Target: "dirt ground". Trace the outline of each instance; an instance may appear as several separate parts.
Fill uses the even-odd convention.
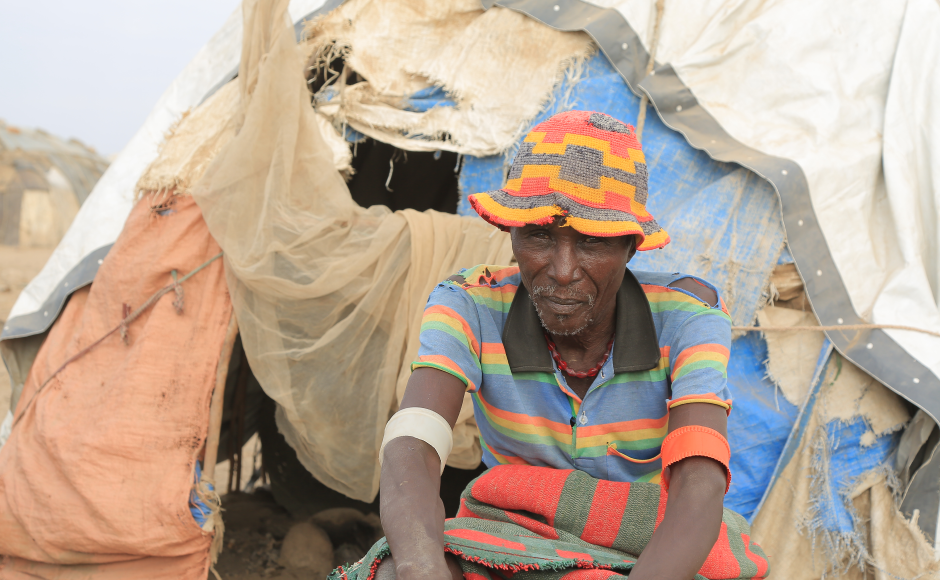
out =
[[[295,523],[286,511],[275,503],[270,494],[260,490],[252,494],[230,494],[223,496],[222,501],[225,527],[223,551],[215,568],[223,580],[253,580],[265,578],[281,578],[285,579],[298,577],[278,563],[280,549],[287,532]]]
[[[225,524],[224,547],[215,568],[222,580],[301,579],[322,580],[336,566],[351,563],[361,558],[371,545],[383,535],[377,514],[364,514],[352,508],[332,508],[304,520],[293,519],[288,512],[277,504],[269,491],[261,487],[252,493],[233,493],[222,496],[223,518]]]
[[[53,252],[53,248],[23,248],[12,246],[0,245],[0,326],[4,325],[9,313],[21,291],[40,271]],[[5,369],[0,369],[0,422],[6,414],[10,400],[10,390],[9,377]]]

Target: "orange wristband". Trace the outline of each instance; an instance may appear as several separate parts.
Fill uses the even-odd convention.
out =
[[[698,425],[689,425],[675,430],[666,437],[662,444],[662,466],[664,470],[672,464],[689,457],[698,456],[708,457],[717,461],[725,467],[727,475],[726,494],[730,487],[731,475],[729,465],[731,453],[728,442],[720,433],[713,429]],[[663,477],[663,485],[668,491],[668,481]]]

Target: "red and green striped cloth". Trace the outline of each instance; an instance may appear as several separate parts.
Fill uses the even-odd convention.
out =
[[[463,493],[458,514],[445,522],[445,551],[458,556],[466,580],[497,580],[511,576],[516,580],[528,580],[529,576],[543,580],[600,580],[628,574],[664,516],[667,494],[660,485],[643,482],[614,482],[596,479],[581,471],[528,466],[503,465],[492,468],[473,481]],[[758,544],[751,541],[749,527],[743,517],[725,508],[719,538],[696,577],[710,580],[763,579],[770,572],[767,558]],[[386,539],[381,539],[358,563],[339,567],[329,576],[329,580],[372,580],[379,562],[390,553]]]

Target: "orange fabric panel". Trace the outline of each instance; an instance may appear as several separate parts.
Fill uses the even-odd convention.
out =
[[[214,262],[184,283],[184,310],[180,315],[174,307],[175,292],[166,294],[129,326],[127,345],[117,332],[58,374],[27,408],[37,389],[63,362],[114,328],[124,317],[125,304],[135,309],[172,280],[171,271],[186,275],[221,251],[209,233],[198,207],[190,197],[172,197],[172,207],[163,216],[153,211],[147,195],[133,209],[123,231],[90,286],[75,293],[52,328],[30,372],[15,415],[20,419],[0,454],[0,554],[8,556],[0,570],[0,578],[15,578],[29,567],[17,559],[49,564],[99,564],[138,561],[118,568],[122,578],[154,578],[153,574],[134,575],[127,571],[153,557],[155,566],[185,565],[174,578],[206,578],[210,538],[196,525],[188,506],[195,461],[207,435],[209,406],[222,344],[232,310],[221,259]],[[63,568],[61,575],[44,573],[41,577],[72,578]]]
[[[173,580],[195,578],[205,579],[207,575],[207,558],[206,553],[201,552],[188,555],[175,557],[147,557],[136,560],[106,564],[63,565],[34,562],[17,558],[8,558],[0,563],[0,578],[7,580],[35,580],[39,578],[53,580],[119,580],[136,579],[159,580]]]

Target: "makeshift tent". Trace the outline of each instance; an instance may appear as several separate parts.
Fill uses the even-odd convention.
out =
[[[64,141],[41,130],[25,129],[0,122],[0,244],[30,247],[55,247],[70,225],[77,212],[108,165],[95,151],[74,139]]]
[[[466,194],[501,186],[509,160],[526,129],[555,112],[573,108],[599,110],[640,126],[650,172],[650,208],[674,239],[670,247],[638,258],[631,267],[702,275],[721,288],[736,325],[768,328],[764,335],[742,331],[734,342],[729,377],[736,400],[729,426],[734,478],[725,504],[749,518],[777,573],[803,579],[836,574],[914,577],[937,573],[934,544],[940,505],[935,419],[940,411],[936,337],[924,332],[854,326],[859,324],[908,325],[936,333],[935,189],[929,151],[937,126],[924,106],[934,92],[930,71],[940,47],[926,32],[940,19],[940,6],[925,0],[903,4],[814,8],[809,22],[803,3],[742,3],[732,11],[715,4],[623,3],[447,2],[410,3],[351,0],[341,6],[323,6],[298,48],[277,7],[247,4],[244,41],[237,81],[238,15],[213,39],[168,91],[146,125],[102,180],[48,266],[20,299],[0,343],[15,386],[46,380],[32,364],[41,341],[73,288],[91,283],[130,211],[135,192],[155,213],[174,211],[165,203],[192,194],[225,258],[226,279],[249,368],[268,397],[277,402],[277,425],[305,468],[320,481],[355,498],[371,500],[378,484],[375,458],[382,427],[407,379],[423,299],[433,283],[469,262],[509,261],[505,236],[467,213]],[[407,155],[458,154],[459,216],[353,205],[382,190],[364,185],[387,158],[388,175],[377,183],[392,195]],[[470,468],[478,457],[471,414],[464,410],[452,465]],[[400,150],[370,164],[359,158],[392,146]],[[12,566],[27,566],[36,553],[17,548]],[[192,108],[165,143],[156,137]],[[294,3],[293,20],[317,7]],[[30,413],[52,411],[41,395]],[[105,554],[103,545],[82,544],[87,553]],[[22,452],[3,446],[0,462]],[[847,330],[811,331],[820,322]],[[386,203],[409,205],[389,195]]]

